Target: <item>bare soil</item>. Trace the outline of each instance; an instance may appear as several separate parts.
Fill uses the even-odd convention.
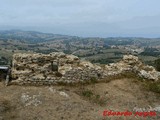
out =
[[[146,119],[151,120],[160,120],[159,112],[155,117],[149,117],[143,118],[145,117],[131,116],[123,116],[119,117],[111,116],[103,116],[103,111],[106,110],[120,111],[121,112],[128,110],[133,112],[135,107],[140,108],[144,108],[155,107],[160,106],[160,95],[147,90],[144,86],[144,82],[141,82],[135,79],[128,78],[124,79],[119,79],[113,80],[107,83],[98,83],[87,85],[63,86],[15,86],[17,85],[4,86],[3,82],[0,82],[0,120],[142,120]]]

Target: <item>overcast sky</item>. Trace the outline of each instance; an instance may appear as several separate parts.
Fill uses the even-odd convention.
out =
[[[127,36],[156,37],[160,37],[160,0],[0,0],[0,29],[15,29],[30,30],[34,30],[53,33],[82,36],[94,36],[98,37],[121,36]]]

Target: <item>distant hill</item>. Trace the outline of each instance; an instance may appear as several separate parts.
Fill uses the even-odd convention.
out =
[[[34,31],[30,31],[14,30],[9,30],[5,31],[0,31],[0,39],[9,40],[7,39],[16,40],[21,40],[26,41],[30,43],[35,43],[44,42],[57,39],[65,39],[72,38],[72,37],[65,35],[54,34],[48,33],[43,33]]]
[[[30,43],[36,43],[47,42],[56,40],[71,41],[76,40],[85,41],[100,40],[104,42],[104,44],[111,45],[132,45],[147,46],[155,46],[160,45],[160,38],[148,38],[130,37],[110,37],[106,38],[88,37],[86,38],[74,36],[63,35],[59,34],[45,33],[35,31],[31,31],[13,30],[7,30],[5,31],[0,31],[0,39],[3,40],[17,40],[24,41]]]
[[[130,53],[130,54],[139,55],[141,59],[142,59],[148,64],[152,65],[154,64],[154,60],[160,57],[160,38],[151,38],[129,37],[110,37],[106,38],[92,37],[83,37],[64,35],[59,34],[45,33],[33,31],[11,30],[8,30],[4,31],[0,31],[0,57],[5,57],[9,62],[13,54],[19,52],[32,52],[48,54],[52,52],[63,52],[67,54],[73,54],[83,59],[89,60],[90,61],[94,63],[99,63],[103,64],[116,62],[123,57],[122,56],[122,55]],[[4,60],[0,60],[3,63]]]

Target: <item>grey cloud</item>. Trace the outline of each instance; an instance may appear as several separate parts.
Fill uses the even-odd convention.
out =
[[[122,35],[137,35],[143,33],[143,35],[146,33],[157,34],[160,29],[159,21],[160,17],[160,11],[159,7],[160,1],[158,0],[98,0],[2,0],[0,6],[0,26],[11,26],[3,28],[10,28],[17,29],[15,28],[36,30],[46,32],[50,32],[62,34],[78,35],[83,36],[106,36],[113,35],[117,36]],[[152,28],[147,30],[146,28]]]

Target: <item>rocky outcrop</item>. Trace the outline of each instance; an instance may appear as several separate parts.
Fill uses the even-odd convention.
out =
[[[22,53],[14,54],[13,56],[12,77],[12,83],[21,84],[29,84],[40,85],[66,83],[72,83],[87,82],[93,79],[100,80],[105,77],[117,75],[122,73],[125,72],[127,73],[128,71],[136,73],[137,75],[146,79],[157,80],[159,79],[160,75],[160,73],[155,70],[152,66],[148,66],[144,65],[141,61],[139,61],[138,57],[130,55],[125,55],[121,61],[117,63],[113,63],[108,65],[105,65],[105,67],[102,67],[98,65],[93,64],[87,61],[82,61],[76,56],[72,55],[68,55],[61,52],[53,52],[55,53],[47,54],[37,54],[39,53],[31,54]]]

